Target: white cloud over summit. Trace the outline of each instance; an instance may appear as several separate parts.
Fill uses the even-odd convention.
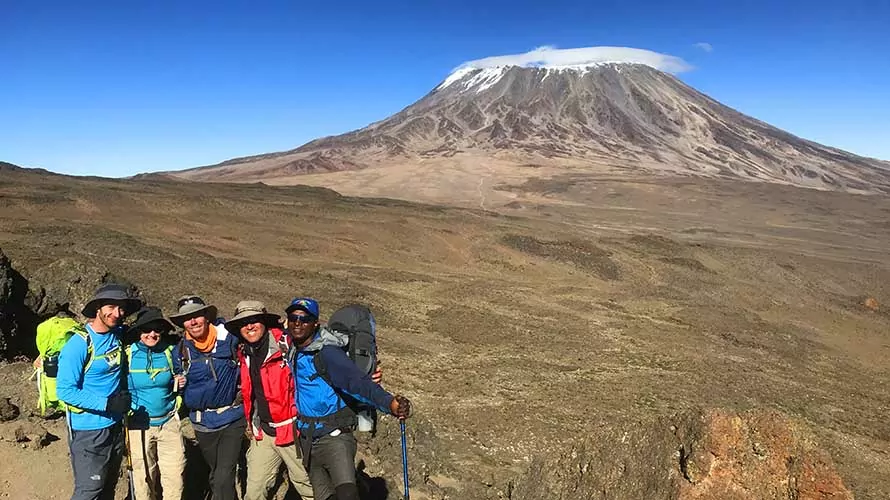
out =
[[[647,50],[627,47],[590,47],[566,49],[558,49],[552,46],[543,46],[522,54],[495,56],[465,62],[456,69],[476,68],[480,69],[507,66],[559,68],[582,67],[605,63],[632,63],[643,64],[665,72],[674,73],[681,73],[689,70],[693,67],[682,59],[678,57]]]
[[[709,53],[713,51],[713,47],[710,43],[704,42],[698,42],[700,43],[695,43],[694,46],[704,51]]]

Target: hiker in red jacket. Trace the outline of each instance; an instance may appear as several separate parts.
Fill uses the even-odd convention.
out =
[[[245,414],[253,437],[247,455],[247,486],[245,500],[267,500],[275,483],[280,465],[285,463],[291,483],[304,500],[314,500],[312,489],[307,472],[303,465],[299,446],[295,442],[295,422],[297,413],[294,397],[294,384],[292,374],[282,355],[287,351],[287,336],[282,329],[279,316],[268,312],[260,301],[240,301],[237,306],[233,318],[225,324],[226,330],[240,336],[242,340],[240,355],[240,375]]]

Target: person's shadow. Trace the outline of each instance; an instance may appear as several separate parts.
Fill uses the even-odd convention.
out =
[[[372,477],[365,472],[366,465],[362,459],[356,469],[356,479],[359,490],[360,496],[362,500],[386,500],[389,493],[388,487],[383,477]]]
[[[187,499],[204,500],[210,498],[209,468],[204,460],[200,450],[196,443],[186,440],[185,450],[186,460],[184,492],[182,498]]]
[[[372,477],[365,472],[365,465],[363,461],[360,461],[356,470],[356,481],[359,491],[361,500],[387,500],[389,492],[385,479],[381,477]],[[296,493],[293,487],[289,487],[284,500],[301,500],[300,495]],[[286,475],[279,474],[279,481],[286,480]]]

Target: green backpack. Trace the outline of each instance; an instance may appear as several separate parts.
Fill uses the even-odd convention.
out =
[[[55,316],[38,325],[36,339],[37,348],[40,354],[40,361],[37,373],[38,395],[38,406],[42,416],[46,416],[48,412],[65,409],[64,404],[58,400],[56,389],[56,377],[58,373],[58,364],[59,354],[67,341],[84,327],[73,318]],[[88,357],[91,358],[89,350],[92,346],[88,345]]]

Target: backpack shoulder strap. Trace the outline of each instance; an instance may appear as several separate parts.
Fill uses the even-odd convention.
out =
[[[330,385],[331,385],[330,377],[328,372],[326,363],[320,354],[321,351],[317,351],[313,353],[313,364],[315,368],[316,373],[310,377],[310,380],[313,380],[317,378],[321,378]]]
[[[86,354],[86,358],[83,370],[84,372],[88,371],[92,364],[93,360],[93,349],[92,338],[84,325],[79,323],[71,328],[70,332],[80,337],[85,341],[87,349]]]
[[[167,347],[164,351],[165,356],[169,366],[171,373],[174,373],[174,366],[172,357],[173,347],[172,345]]]
[[[83,368],[84,375],[90,368],[93,362],[93,348],[91,336],[84,325],[79,323],[73,326],[68,332],[73,334],[80,337],[85,341],[87,349],[86,352],[86,357]],[[83,413],[84,410],[74,406],[66,404],[60,401],[62,404],[62,408],[71,413]]]
[[[185,337],[183,337],[178,344],[179,356],[180,361],[183,373],[183,375],[187,375],[190,367],[191,361],[191,355],[190,351],[187,346]]]

